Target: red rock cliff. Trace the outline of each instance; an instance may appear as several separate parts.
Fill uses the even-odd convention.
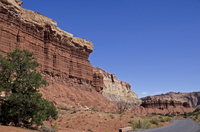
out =
[[[190,106],[188,102],[186,102],[182,103],[181,101],[167,100],[146,100],[148,101],[143,101],[141,105],[138,107],[132,110],[132,113],[137,114],[141,114],[156,113],[165,114],[169,113],[178,114],[183,114],[185,112],[192,112],[195,110],[191,107]]]
[[[83,104],[91,107],[95,107],[103,109],[108,109],[116,105],[111,102],[104,97],[96,91],[102,88],[103,84],[103,80],[101,75],[94,73],[93,75],[93,67],[88,59],[89,55],[93,50],[93,45],[91,42],[81,38],[76,38],[71,34],[64,31],[57,27],[57,23],[53,20],[33,11],[21,8],[22,3],[18,0],[0,0],[0,53],[6,56],[8,52],[12,51],[16,47],[22,49],[26,49],[33,52],[37,58],[40,65],[38,69],[46,80],[50,83],[50,86],[45,88],[41,88],[41,92],[43,93],[44,97],[52,101],[56,104],[63,105],[70,104]]]
[[[169,92],[169,93],[152,96],[148,96],[140,99],[143,101],[150,100],[159,100],[157,99],[164,100],[175,100],[183,102],[187,102],[189,103],[191,107],[195,108],[200,107],[200,92],[183,93],[178,92]]]
[[[15,14],[6,9],[6,5],[1,3],[1,8],[0,12],[1,12],[0,18],[1,26],[1,40],[0,44],[1,48],[1,51],[5,56],[7,52],[12,51],[16,47],[29,50],[29,51],[33,51],[35,55],[38,59],[40,66],[39,70],[45,75],[55,76],[58,78],[57,82],[60,79],[66,80],[71,77],[71,78],[75,77],[81,80],[84,80],[90,83],[93,81],[93,68],[88,59],[89,55],[92,51],[92,43],[83,39],[79,38],[73,38],[73,35],[63,31],[56,27],[56,22],[41,15],[32,11],[27,10],[22,8],[21,11],[20,16],[15,16]],[[30,19],[32,18],[38,19],[39,22],[37,24],[37,20]]]
[[[190,108],[190,106],[188,102],[185,102],[183,103],[179,101],[169,100],[150,100],[146,101],[143,101],[141,105],[142,106],[145,108],[157,108],[163,110],[163,109],[167,109],[171,106],[175,107],[182,106],[186,108]]]

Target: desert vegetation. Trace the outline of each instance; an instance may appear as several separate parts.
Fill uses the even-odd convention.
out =
[[[186,118],[191,119],[197,122],[200,122],[200,108],[196,108],[193,112],[185,113],[180,115]]]
[[[172,121],[175,120],[185,120],[184,115],[179,115],[171,116],[175,114],[166,114],[166,115],[154,113],[150,114],[142,115],[124,112],[122,115],[117,112],[100,111],[95,108],[86,109],[79,107],[73,107],[69,106],[67,107],[59,107],[58,110],[58,115],[59,119],[55,121],[50,121],[44,123],[47,125],[42,126],[40,130],[45,131],[50,131],[54,130],[54,126],[65,128],[66,130],[70,129],[74,129],[82,131],[97,132],[95,131],[102,132],[118,132],[120,127],[121,128],[131,126],[133,130],[144,129],[159,127],[167,125]],[[47,126],[52,126],[53,127],[49,127]]]
[[[141,116],[143,117],[139,119],[141,120],[134,120],[134,119],[129,121],[130,125],[131,123],[132,130],[142,129],[146,129],[158,127],[165,126],[163,125],[169,124],[172,119],[169,117],[165,117],[164,115],[162,116],[154,115],[153,113],[153,116],[145,115],[147,116]]]
[[[73,114],[71,114],[72,109],[67,108],[66,107],[64,111],[62,107],[59,111],[59,113],[63,113],[62,117],[62,121],[66,121],[68,125],[68,128],[71,128],[76,129],[76,126],[79,125],[79,130],[83,130],[87,131],[89,127],[92,132],[97,131],[102,132],[106,131],[110,132],[111,131],[115,132],[119,131],[119,128],[130,126],[131,126],[133,130],[144,129],[146,129],[160,127],[168,125],[171,121],[176,120],[185,120],[184,115],[169,113],[165,114],[153,113],[145,114],[147,115],[142,115],[124,112],[125,113],[121,114],[118,112],[110,112],[97,110],[93,108],[90,109],[86,111],[84,110],[77,110],[77,112]],[[59,125],[63,125],[60,121]]]

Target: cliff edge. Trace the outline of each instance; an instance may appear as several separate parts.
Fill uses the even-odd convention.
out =
[[[23,1],[15,0],[0,0],[0,53],[4,56],[6,56],[8,52],[13,51],[15,47],[22,49],[26,49],[33,53],[37,60],[41,64],[37,69],[42,75],[50,84],[48,87],[44,87],[40,89],[44,97],[56,105],[60,107],[69,107],[76,106],[78,107],[87,106],[91,108],[93,107],[97,108],[101,110],[107,110],[107,111],[115,109],[116,104],[112,102],[106,98],[94,89],[104,84],[100,78],[100,75],[93,73],[93,67],[89,61],[88,58],[90,54],[93,50],[93,45],[90,41],[80,38],[73,37],[73,35],[67,32],[60,29],[57,25],[56,21],[53,20],[36,12],[22,8]]]

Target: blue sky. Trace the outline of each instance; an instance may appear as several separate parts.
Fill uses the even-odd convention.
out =
[[[72,34],[76,37],[80,37],[92,42],[94,46],[94,51],[90,55],[89,59],[92,65],[103,68],[104,70],[114,74],[121,80],[130,83],[133,91],[141,97],[149,95],[154,95],[160,93],[164,93],[172,91],[177,92],[187,92],[200,91],[200,0],[58,0],[60,1],[50,0],[46,1],[42,0],[36,0],[32,1],[28,0],[24,0],[23,8],[29,9],[37,12],[55,20],[60,28]]]

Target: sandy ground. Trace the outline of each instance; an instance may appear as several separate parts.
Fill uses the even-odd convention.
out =
[[[0,126],[0,132],[41,132],[39,131],[33,130],[22,128],[15,127],[9,126]],[[85,131],[81,131],[68,128],[64,129],[61,128],[58,132],[83,132]]]
[[[10,126],[0,126],[0,132],[38,132],[40,131],[31,130],[23,128],[14,127]]]
[[[160,115],[150,115],[152,114],[144,115],[137,115],[129,113],[130,114],[119,114],[108,112],[87,111],[81,110],[74,110],[70,109],[72,110],[59,110],[59,118],[55,121],[47,121],[43,123],[49,126],[54,126],[55,123],[59,124],[58,125],[58,132],[89,132],[87,131],[94,132],[105,132],[106,130],[109,132],[118,132],[120,127],[121,128],[131,126],[130,121],[133,120],[152,120],[150,119],[155,118],[159,119]],[[10,126],[0,126],[0,132],[39,132],[37,131],[31,130],[23,128],[19,128]],[[171,122],[159,122],[159,126],[164,126],[169,124]],[[177,120],[181,119],[180,115],[179,117],[173,117],[172,120]]]

